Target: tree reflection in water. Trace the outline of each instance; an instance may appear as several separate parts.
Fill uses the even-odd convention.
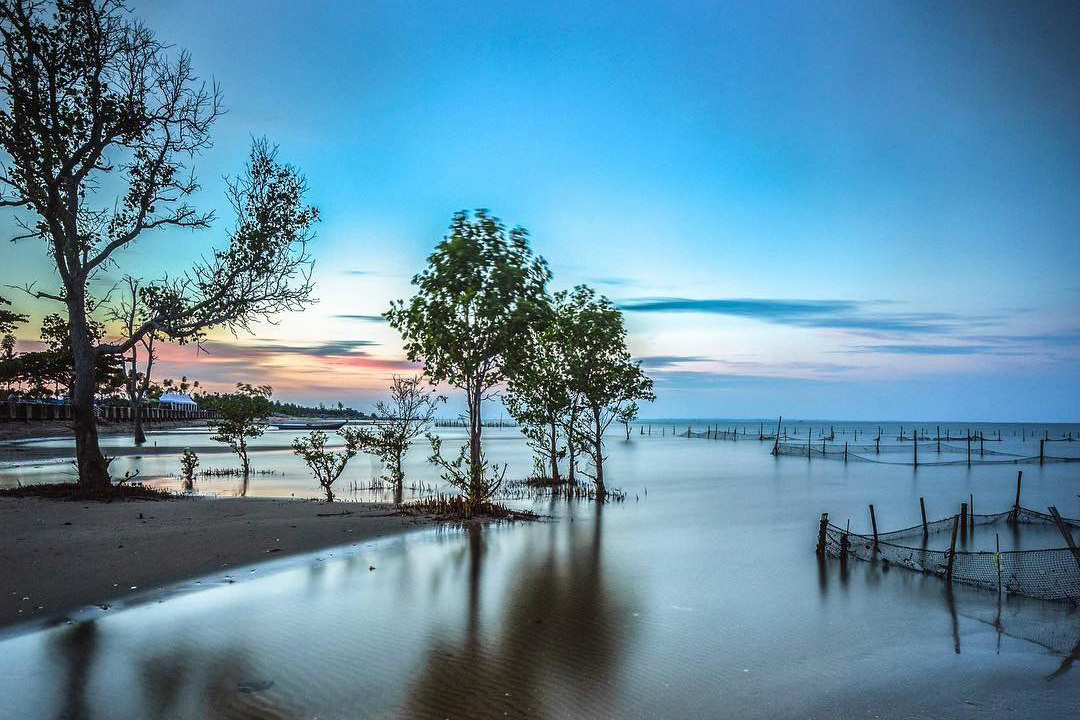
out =
[[[532,528],[535,541],[517,566],[518,576],[507,586],[504,598],[483,598],[485,574],[493,570],[484,563],[494,529],[481,526],[468,528],[468,581],[464,635],[458,639],[439,638],[431,644],[419,677],[411,687],[402,716],[421,718],[470,718],[497,717],[524,718],[608,716],[618,688],[615,682],[635,629],[634,600],[631,590],[603,567],[602,532],[602,505],[595,505],[593,522],[560,522]],[[485,601],[500,609],[498,616],[485,623],[483,611]],[[560,545],[560,533],[566,542]]]

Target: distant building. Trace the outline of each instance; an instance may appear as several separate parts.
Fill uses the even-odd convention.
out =
[[[169,389],[160,396],[158,403],[160,408],[175,410],[198,410],[198,405],[188,394],[177,392]]]

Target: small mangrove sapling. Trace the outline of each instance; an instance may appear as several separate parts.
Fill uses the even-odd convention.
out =
[[[189,448],[186,448],[181,456],[181,471],[182,487],[184,491],[189,492],[193,491],[195,478],[195,470],[199,463],[199,458],[197,454]]]
[[[507,465],[498,466],[494,463],[487,463],[482,447],[477,461],[482,465],[478,471],[474,471],[472,458],[468,445],[463,445],[456,460],[448,460],[443,457],[441,451],[441,438],[428,433],[427,437],[431,445],[432,453],[428,461],[442,469],[442,478],[449,484],[458,489],[465,502],[465,515],[470,518],[473,512],[481,510],[502,486],[507,470]]]
[[[210,440],[227,444],[241,458],[243,477],[248,477],[250,473],[247,439],[261,436],[265,431],[271,408],[270,399],[272,392],[271,386],[253,386],[247,383],[237,383],[237,390],[232,394],[212,396],[209,403],[218,411],[219,416],[209,421],[210,428],[216,432]]]
[[[360,446],[363,451],[378,456],[389,472],[388,478],[394,486],[395,502],[400,503],[402,499],[404,475],[403,458],[413,440],[420,436],[433,421],[438,404],[446,401],[446,397],[437,395],[432,390],[424,389],[422,377],[418,375],[406,378],[394,376],[390,389],[390,403],[378,401],[375,414],[378,424],[370,430],[360,430]]]
[[[331,450],[326,447],[328,436],[324,431],[313,430],[308,436],[295,439],[292,444],[294,453],[302,457],[325,492],[327,502],[333,502],[334,498],[332,486],[344,471],[348,461],[359,452],[361,441],[361,433],[357,429],[345,427],[337,433],[344,441],[343,450]]]

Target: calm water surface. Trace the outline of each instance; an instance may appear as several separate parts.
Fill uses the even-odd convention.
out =
[[[253,573],[241,583],[208,582],[198,591],[167,596],[81,622],[0,639],[0,716],[14,718],[763,718],[862,717],[904,718],[1073,717],[1080,702],[1080,623],[1080,610],[960,588],[949,598],[939,580],[862,563],[817,562],[812,549],[820,512],[861,532],[868,526],[866,503],[874,502],[882,530],[918,523],[918,498],[924,495],[931,518],[952,514],[973,493],[978,511],[1004,510],[1012,503],[1017,465],[913,467],[769,456],[769,443],[708,441],[656,435],[609,438],[611,477],[630,494],[625,504],[536,503],[550,521],[466,530],[426,530],[367,545],[343,547]],[[1080,516],[1080,464],[1023,465],[1025,505]],[[266,451],[255,464],[278,473],[252,479],[248,494],[317,496],[308,475],[288,451]],[[488,433],[488,453],[521,475],[532,466],[523,443],[507,428]],[[177,460],[169,456],[121,459],[168,484]],[[168,433],[150,439],[179,447],[209,444],[194,434]],[[378,468],[360,459],[344,480],[364,484]],[[436,482],[418,447],[409,467],[413,476]],[[236,492],[235,480],[204,480],[206,492]],[[4,469],[0,483],[46,471],[22,467]],[[203,467],[232,467],[229,455],[203,455]],[[284,433],[268,433],[259,443],[281,446]]]

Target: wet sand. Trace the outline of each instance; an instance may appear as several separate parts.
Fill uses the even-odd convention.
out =
[[[0,627],[60,615],[86,606],[108,604],[197,577],[218,574],[224,577],[238,566],[391,535],[425,524],[426,519],[397,515],[392,505],[371,503],[332,503],[287,499],[198,497],[165,501],[71,502],[28,498],[0,498]]]

